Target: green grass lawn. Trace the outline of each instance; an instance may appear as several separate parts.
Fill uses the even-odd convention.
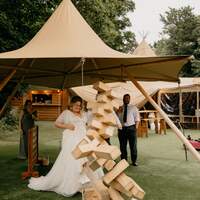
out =
[[[189,154],[189,161],[185,161],[184,151],[181,144],[173,132],[168,131],[166,135],[158,135],[151,132],[148,138],[138,138],[138,157],[139,167],[134,167],[130,166],[126,172],[130,176],[145,190],[146,194],[144,200],[200,200],[200,172],[199,174],[200,164]],[[77,200],[81,200],[81,195],[77,194],[75,197],[69,198],[63,197],[52,192],[39,192],[30,190],[27,186],[28,180],[24,181],[20,179],[21,174],[26,168],[26,162],[21,160],[17,159],[19,138],[17,131],[12,134],[7,134],[7,137],[0,137],[0,200],[27,200],[31,199],[40,200],[63,200],[61,199]],[[61,136],[61,130],[54,128],[52,122],[38,122],[40,133],[40,155],[49,156],[52,165],[59,152]],[[189,133],[194,138],[200,138],[200,131],[195,131],[187,130],[185,134]],[[48,168],[40,168],[40,171],[43,175],[47,173],[50,167]],[[112,137],[112,143],[118,145],[117,137]]]

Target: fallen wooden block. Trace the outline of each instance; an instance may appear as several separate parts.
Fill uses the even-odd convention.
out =
[[[101,167],[102,166],[103,166],[107,160],[107,159],[102,158],[98,158],[97,161]]]
[[[98,170],[97,169],[101,167],[101,165],[96,161],[98,160],[96,160],[92,161],[89,165],[90,169],[92,169],[94,171]]]
[[[132,181],[134,185],[134,186],[130,191],[135,198],[142,200],[144,197],[145,193],[143,189],[133,180]]]
[[[88,188],[85,188],[82,194],[82,199],[85,200],[101,200],[101,195],[92,187]]]
[[[101,158],[96,158],[96,159],[91,162],[90,161],[89,167],[94,171],[101,167],[105,166],[104,165],[107,161],[107,159]]]
[[[122,160],[116,165],[114,167],[111,171],[106,174],[103,178],[104,183],[108,185],[120,174],[129,166],[128,162],[124,159]]]
[[[108,188],[104,185],[102,180],[101,179],[97,179],[97,178],[94,174],[92,170],[91,170],[87,164],[86,165],[83,169],[83,171],[87,176],[90,180],[92,185],[95,189],[100,195],[101,196],[101,200],[110,200],[109,191],[108,193]]]
[[[83,141],[82,139],[73,151],[72,150],[72,154],[76,160],[77,159],[81,156],[82,153],[79,147],[82,145],[90,143],[85,139],[83,139]]]
[[[82,153],[81,157],[84,157],[90,154],[92,150],[93,151],[100,143],[98,139],[93,139],[92,141],[87,144],[79,145],[79,148]]]
[[[92,153],[88,156],[87,157],[88,161],[91,162],[97,159],[96,155],[93,153]]]
[[[102,123],[95,119],[93,119],[89,125],[89,127],[93,128],[98,130],[103,128],[103,127]]]
[[[90,155],[92,152],[97,146],[98,145],[100,144],[99,140],[96,139],[92,140],[93,141],[86,143],[88,144],[80,144],[77,146],[78,150],[79,151],[75,150],[75,152],[79,152],[77,153],[72,152],[72,153],[76,159],[82,158]]]
[[[96,148],[94,151],[95,155],[100,158],[103,158],[109,160],[114,160],[118,158],[121,154],[121,153],[118,147],[116,146],[106,145],[102,145],[102,144],[97,147]]]
[[[134,187],[134,183],[132,179],[124,173],[122,173],[118,176],[117,176],[115,180],[123,186],[126,191],[128,191],[132,188]]]
[[[104,168],[108,171],[110,171],[112,168],[113,170],[113,168],[116,164],[116,162],[112,160],[108,160],[104,165]]]
[[[124,194],[128,197],[132,197],[133,196],[131,192],[126,190],[120,183],[114,180],[110,183],[110,186],[114,188],[120,192]]]
[[[124,199],[120,194],[118,191],[111,187],[109,187],[108,191],[110,195],[111,200],[124,200]]]
[[[98,82],[96,82],[93,86],[93,88],[97,90],[97,91],[101,93],[102,92],[106,92],[110,90],[110,87],[108,86],[104,83],[100,81]]]

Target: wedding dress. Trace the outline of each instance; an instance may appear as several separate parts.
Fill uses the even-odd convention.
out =
[[[59,194],[66,196],[71,196],[80,191],[83,185],[82,184],[89,181],[86,175],[82,173],[82,165],[86,160],[86,158],[75,160],[71,153],[79,142],[85,137],[86,133],[86,129],[87,115],[83,113],[82,117],[77,116],[70,111],[66,110],[58,117],[57,121],[63,123],[71,123],[75,126],[75,130],[71,130],[67,129],[63,131],[62,140],[62,146],[61,151],[58,156],[51,170],[46,176],[42,176],[37,178],[32,177],[29,181],[28,187],[34,190],[45,191],[53,191]],[[103,170],[96,172],[96,176],[99,177],[103,176]]]

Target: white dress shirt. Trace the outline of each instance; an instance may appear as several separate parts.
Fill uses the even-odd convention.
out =
[[[124,106],[123,104],[123,109],[121,113],[118,114],[120,121],[122,125],[123,126],[127,127],[128,126],[135,125],[136,123],[136,122],[140,121],[140,115],[138,110],[136,106],[129,104],[127,106],[127,120],[124,124],[123,120],[124,110]]]

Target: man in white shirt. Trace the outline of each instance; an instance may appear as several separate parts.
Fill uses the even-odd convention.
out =
[[[123,106],[121,106],[118,112],[118,116],[122,125],[122,130],[118,130],[118,135],[120,146],[121,155],[121,159],[126,159],[127,161],[127,142],[129,141],[130,150],[131,154],[132,165],[135,166],[137,166],[138,165],[136,161],[137,161],[137,135],[136,131],[138,127],[140,119],[139,111],[138,111],[137,107],[130,104],[130,96],[129,94],[125,94],[123,98]]]

